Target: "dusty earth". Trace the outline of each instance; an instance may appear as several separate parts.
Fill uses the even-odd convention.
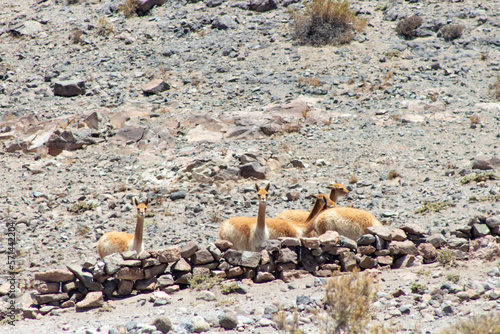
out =
[[[306,195],[326,191],[325,186],[334,181],[349,185],[350,194],[338,203],[368,210],[390,227],[412,221],[446,238],[477,216],[499,215],[499,179],[463,182],[476,171],[472,163],[498,157],[500,132],[500,105],[494,94],[500,68],[500,3],[496,1],[353,1],[352,8],[369,23],[351,44],[321,47],[301,46],[294,41],[289,8],[304,9],[302,3],[277,2],[277,9],[260,12],[248,9],[251,2],[222,1],[188,2],[171,0],[141,16],[126,17],[118,9],[121,1],[83,1],[72,5],[61,1],[0,1],[0,204],[2,221],[16,225],[17,284],[20,289],[19,307],[29,305],[34,272],[97,259],[96,240],[109,230],[133,231],[135,218],[130,198],[147,195],[151,200],[146,226],[146,249],[194,241],[204,245],[215,240],[220,222],[233,215],[255,215],[254,183],[272,183],[267,213],[271,217],[285,209],[308,209],[312,204]],[[380,272],[376,319],[410,332],[435,332],[459,320],[500,308],[499,299],[487,297],[486,292],[500,286],[500,277],[488,273],[497,266],[497,259],[487,262],[470,255],[455,268],[443,268],[437,264]],[[209,319],[227,307],[255,321],[241,327],[244,332],[275,332],[262,321],[265,307],[276,301],[293,304],[297,294],[321,299],[323,291],[312,276],[288,285],[280,281],[248,287],[247,295],[218,296],[219,304],[232,297],[228,306],[198,300],[195,293],[186,289],[172,296],[172,304],[153,308],[146,294],[110,302],[116,307],[109,312],[76,313],[72,310],[0,327],[1,332],[91,332],[125,325],[130,320],[149,324],[157,314],[164,313],[178,326],[197,314]],[[409,290],[414,281],[426,285],[428,292],[441,288],[451,274],[459,274],[458,286],[477,291],[480,299],[463,301],[450,293],[438,302],[429,303]],[[405,39],[394,32],[398,21],[415,13],[424,20],[413,39]],[[83,80],[86,92],[70,97],[54,95],[55,84]],[[449,42],[440,37],[439,29],[446,24],[464,25],[462,36]],[[145,93],[146,85],[156,78],[164,81],[170,87],[156,94]],[[436,212],[417,213],[427,201],[439,201],[448,205]],[[303,312],[304,329],[312,333],[318,330]],[[7,263],[5,228],[0,263]],[[7,266],[0,266],[0,284],[7,281]],[[92,210],[72,212],[82,203]],[[250,174],[243,166],[253,162]],[[399,288],[405,294],[392,297]],[[3,309],[10,300],[3,296]]]

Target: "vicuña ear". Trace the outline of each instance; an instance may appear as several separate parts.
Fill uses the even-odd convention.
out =
[[[265,189],[267,190],[265,191],[268,191],[270,187],[270,183],[268,183]]]
[[[260,189],[257,183],[255,183],[255,186],[257,193]]]
[[[318,197],[318,196],[314,194],[313,194],[308,195],[312,198],[313,198],[317,199]]]
[[[144,203],[147,207],[149,199],[150,198],[146,198],[145,202]]]
[[[138,206],[138,203],[137,198],[134,198],[133,200],[133,204],[136,206]]]

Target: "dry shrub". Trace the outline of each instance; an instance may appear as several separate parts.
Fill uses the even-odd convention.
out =
[[[500,74],[497,78],[497,81],[491,84],[490,83],[489,91],[493,98],[497,100],[500,100]]]
[[[496,334],[500,333],[500,314],[498,311],[487,314],[479,315],[467,320],[464,320],[448,328],[441,331],[440,334],[467,334],[471,333],[478,334]]]
[[[69,5],[78,4],[82,2],[82,0],[66,0],[66,5]]]
[[[312,86],[317,87],[321,86],[321,82],[319,78],[317,77],[312,77],[310,78],[298,78],[298,85],[299,87],[308,86]]]
[[[397,171],[393,170],[392,172],[391,170],[388,174],[388,179],[391,180],[401,176]]]
[[[323,328],[325,333],[363,333],[367,331],[367,325],[372,317],[372,312],[371,308],[377,291],[377,287],[370,276],[366,274],[361,274],[355,271],[353,273],[330,278],[325,287],[325,314],[321,314]]]
[[[431,92],[433,93],[428,93],[428,95],[429,99],[433,102],[436,102],[439,96],[439,93],[437,92]]]
[[[480,60],[482,61],[486,61],[489,57],[489,54],[486,52],[482,52],[480,56]]]
[[[404,19],[399,22],[396,28],[396,32],[400,35],[401,35],[408,39],[413,37],[415,33],[414,30],[418,28],[422,23],[422,18],[416,15]]]
[[[106,17],[103,16],[103,17],[96,19],[97,25],[97,33],[102,36],[106,36],[114,33],[114,29],[109,23],[106,18]]]
[[[366,24],[365,20],[357,18],[354,12],[349,9],[349,2],[345,0],[340,1],[336,0],[313,0],[307,5],[305,14],[296,12],[292,12],[292,16],[294,23],[294,37],[302,44],[307,44],[315,46],[319,46],[328,44],[335,45],[350,43],[354,38],[354,31],[361,31]]]
[[[81,37],[83,33],[83,31],[79,29],[73,29],[71,33],[70,34],[69,39],[71,40],[72,44],[79,44],[81,40]]]
[[[119,6],[119,11],[123,13],[126,18],[128,18],[133,16],[136,14],[138,7],[138,5],[137,0],[126,0],[125,3]]]
[[[449,41],[462,37],[462,33],[465,28],[465,26],[461,25],[444,25],[440,30],[440,35],[444,40]]]
[[[354,184],[358,182],[358,179],[356,175],[354,174],[352,174],[350,179],[349,182],[350,184]]]
[[[479,116],[476,114],[469,116],[470,123],[470,127],[472,128],[476,128],[479,125],[481,125],[481,122]]]

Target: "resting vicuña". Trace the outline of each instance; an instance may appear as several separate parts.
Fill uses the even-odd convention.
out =
[[[133,202],[137,209],[137,221],[134,235],[124,232],[120,232],[114,231],[106,233],[100,237],[97,247],[100,257],[103,258],[108,255],[115,253],[122,253],[128,250],[134,250],[138,253],[143,250],[143,234],[144,220],[148,202],[148,198],[143,202],[139,202],[135,197]]]
[[[310,217],[310,212],[302,210],[285,210],[276,216],[277,219],[286,219],[291,220],[298,223],[303,223]],[[337,201],[340,196],[346,195],[350,192],[340,183],[336,183],[332,185],[325,188],[331,189],[330,194],[330,200],[329,205],[335,207]]]
[[[343,207],[335,207],[325,211],[318,216],[315,222],[315,229],[319,236],[329,230],[336,231],[341,235],[356,241],[363,235],[367,233],[367,228],[371,226],[382,226],[382,224],[370,213],[366,211],[358,209]]]

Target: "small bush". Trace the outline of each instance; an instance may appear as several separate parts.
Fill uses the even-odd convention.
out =
[[[422,20],[419,16],[415,15],[404,19],[399,22],[396,28],[396,32],[400,35],[404,36],[404,37],[409,39],[413,37],[415,35],[415,31],[414,30],[418,28],[422,24]]]
[[[324,302],[326,314],[320,314],[321,321],[324,332],[329,333],[362,333],[366,331],[368,322],[371,320],[371,306],[374,301],[377,288],[371,277],[366,274],[355,273],[330,278],[325,287],[325,300]]]
[[[392,172],[391,170],[388,174],[388,179],[391,180],[401,176],[397,171],[393,170]]]
[[[500,100],[500,76],[498,76],[497,79],[497,81],[491,84],[490,83],[489,91],[493,98],[497,100]]]
[[[136,14],[138,7],[138,5],[137,0],[126,0],[124,4],[123,4],[118,7],[119,11],[123,13],[126,18],[128,18],[133,16]]]
[[[188,282],[190,289],[194,289],[199,291],[204,290],[209,290],[222,281],[222,278],[208,275],[194,275],[192,278],[188,279]]]
[[[498,179],[498,177],[494,172],[478,173],[474,172],[464,176],[460,181],[461,184],[466,184],[470,182],[483,182],[489,180],[494,180]]]
[[[500,333],[500,314],[498,311],[487,314],[479,315],[467,320],[464,320],[448,328],[441,331],[440,334],[467,334],[471,333],[478,334],[496,334]]]
[[[414,282],[413,282],[410,288],[412,293],[420,294],[424,294],[426,289],[425,285]]]
[[[307,44],[315,46],[319,46],[328,44],[335,45],[350,43],[354,38],[354,31],[361,31],[366,24],[366,21],[356,17],[355,13],[349,9],[349,2],[344,0],[340,1],[336,0],[312,0],[312,2],[306,6],[306,13],[291,12],[294,23],[294,38],[298,40],[301,44]]]
[[[103,16],[103,17],[96,19],[97,27],[97,33],[102,36],[106,36],[114,33],[114,29],[108,22],[106,18],[106,17]]]
[[[96,206],[94,204],[88,205],[85,201],[81,201],[76,203],[72,206],[72,207],[67,210],[70,211],[70,212],[80,214],[86,211],[93,210],[95,210]]]
[[[234,292],[238,290],[239,288],[238,284],[235,282],[230,282],[232,283],[221,284],[221,288],[220,288],[222,293],[225,294],[229,294]]]
[[[304,332],[299,327],[300,323],[299,322],[299,316],[298,312],[296,308],[293,309],[292,320],[291,322],[288,322],[286,318],[286,313],[282,307],[281,307],[278,313],[273,317],[276,327],[280,333],[287,334],[301,334]]]
[[[445,41],[449,41],[460,38],[462,35],[462,33],[465,28],[465,26],[461,25],[445,25],[440,29],[439,34]]]
[[[452,267],[456,266],[456,257],[454,253],[451,250],[447,249],[443,249],[439,251],[438,256],[438,262],[444,267]]]
[[[417,214],[431,212],[438,212],[443,209],[448,207],[452,207],[456,205],[447,201],[424,201],[424,203],[422,207],[418,208],[415,212]]]
[[[447,274],[446,279],[455,284],[457,284],[458,283],[460,279],[460,275],[456,274]]]

